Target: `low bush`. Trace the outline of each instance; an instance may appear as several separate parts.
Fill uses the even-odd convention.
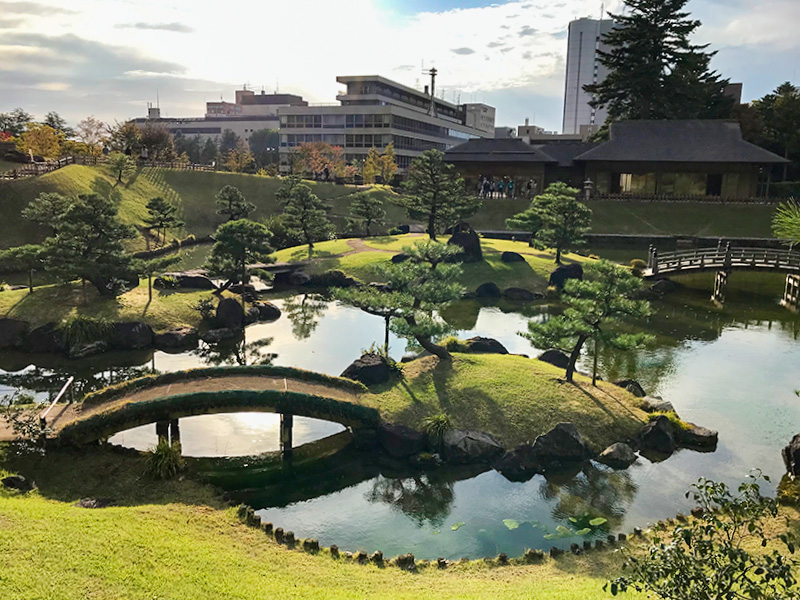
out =
[[[172,479],[176,478],[185,468],[185,461],[181,452],[181,446],[179,442],[175,442],[171,444],[165,439],[161,438],[156,447],[149,451],[145,465],[145,475],[153,479],[161,480]]]
[[[690,424],[680,419],[677,414],[673,411],[659,411],[651,413],[649,417],[651,421],[655,419],[660,416],[666,416],[673,425],[677,428],[683,430],[688,430],[692,427]]]
[[[448,336],[441,341],[441,344],[450,352],[459,352],[464,353],[468,351],[468,346],[466,342],[460,339],[455,336]]]
[[[97,318],[80,315],[76,315],[68,319],[60,328],[63,343],[67,348],[71,348],[99,341],[107,341],[111,334],[113,327],[111,322],[103,318]]]

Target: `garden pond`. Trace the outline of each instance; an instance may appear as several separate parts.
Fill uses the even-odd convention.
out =
[[[692,509],[684,493],[701,476],[736,484],[757,467],[772,477],[771,490],[783,472],[780,450],[800,428],[800,317],[779,306],[782,277],[735,274],[724,309],[709,303],[710,277],[694,277],[689,286],[654,303],[655,313],[647,325],[656,342],[646,349],[626,352],[604,349],[600,356],[600,373],[604,379],[636,378],[650,394],[657,394],[672,402],[683,419],[719,430],[719,446],[712,454],[681,450],[663,462],[653,463],[642,457],[627,471],[614,471],[594,463],[578,473],[552,479],[539,476],[518,484],[487,468],[442,468],[425,471],[403,469],[346,447],[332,458],[321,459],[320,465],[295,469],[253,456],[279,449],[279,415],[256,413],[205,415],[180,420],[182,447],[218,485],[235,482],[233,494],[255,507],[262,518],[304,537],[313,537],[346,550],[382,551],[388,556],[412,551],[420,559],[521,555],[526,548],[567,547],[573,543],[645,525]],[[68,376],[75,376],[78,387],[86,391],[154,370],[163,372],[210,365],[272,363],[337,375],[365,349],[384,342],[384,319],[308,294],[274,299],[284,314],[276,322],[251,325],[238,343],[218,348],[202,345],[197,350],[176,354],[153,351],[112,354],[76,361],[54,356],[0,353],[0,395],[16,389],[34,391],[43,402]],[[480,335],[498,339],[511,353],[539,354],[518,332],[525,330],[528,319],[547,319],[548,307],[537,304],[487,306],[476,301],[461,301],[444,312],[463,338]],[[313,442],[335,445],[346,435],[339,424],[297,417],[294,421],[294,447]],[[143,450],[157,442],[154,424],[116,434],[109,442]],[[405,353],[405,341],[390,337],[391,355],[398,359]],[[590,358],[585,356],[581,368],[590,369]]]

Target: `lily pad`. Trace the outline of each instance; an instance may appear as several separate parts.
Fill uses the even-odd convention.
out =
[[[518,521],[511,519],[505,519],[504,518],[503,523],[509,530],[514,530],[520,527],[520,523]]]
[[[589,521],[589,525],[593,527],[597,527],[607,523],[607,519],[602,517],[599,517],[592,519]]]
[[[451,529],[452,531],[456,531],[462,527],[466,525],[466,523],[464,522],[459,522],[452,525],[451,524]]]
[[[584,536],[590,533],[591,533],[592,529],[590,528],[584,528],[575,532],[575,535]]]

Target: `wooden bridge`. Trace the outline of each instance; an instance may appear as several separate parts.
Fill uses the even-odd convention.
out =
[[[715,248],[702,248],[665,253],[659,255],[657,248],[652,245],[649,250],[647,266],[642,275],[646,279],[654,279],[665,278],[671,275],[678,275],[709,271],[717,271],[712,300],[720,304],[724,303],[724,289],[730,272],[734,270],[745,270],[768,271],[787,273],[786,288],[782,304],[796,311],[800,302],[800,251],[766,248],[732,247],[730,243],[724,246],[720,244]]]

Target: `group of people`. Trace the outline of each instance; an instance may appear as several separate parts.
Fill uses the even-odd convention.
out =
[[[483,198],[514,198],[518,193],[515,179],[507,176],[495,178],[492,176],[481,176],[478,177],[477,190],[479,196]],[[531,197],[536,187],[536,181],[530,178],[526,183],[521,185],[521,193],[525,193],[525,197]]]

